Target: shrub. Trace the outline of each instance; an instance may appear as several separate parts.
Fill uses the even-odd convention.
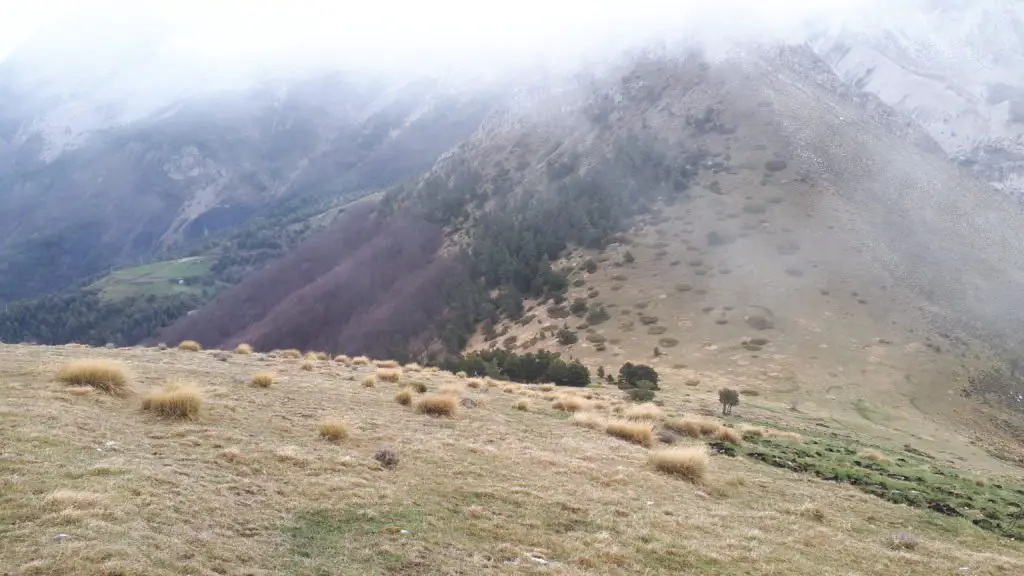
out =
[[[201,350],[200,344],[194,341],[190,340],[179,342],[178,349],[185,351],[196,352]]]
[[[655,392],[651,390],[647,389],[634,388],[626,391],[631,401],[636,402],[650,402],[654,400],[655,396]]]
[[[590,384],[590,374],[588,369],[579,362],[566,363],[558,354],[542,350],[535,353],[517,354],[506,350],[492,349],[472,353],[456,358],[451,358],[442,363],[442,367],[449,372],[457,371],[464,376],[469,373],[473,376],[503,379],[526,383],[553,382],[559,385],[581,387]]]
[[[739,393],[735,390],[727,388],[719,389],[719,401],[722,405],[722,415],[731,414],[733,407],[737,406],[740,402]]]
[[[408,388],[402,388],[394,395],[394,401],[404,406],[408,406],[411,405],[413,397],[412,391]]]
[[[530,411],[530,402],[525,399],[518,399],[513,405],[516,410],[523,411]]]
[[[657,450],[650,455],[649,461],[659,471],[677,476],[695,484],[701,484],[705,479],[710,462],[709,452],[706,446],[673,447]]]
[[[422,397],[415,402],[415,409],[417,413],[424,414],[436,417],[454,417],[457,408],[458,402],[456,397],[450,394],[435,394]]]
[[[724,426],[720,426],[714,434],[714,438],[718,441],[733,444],[740,444],[743,440],[742,434],[736,429]]]
[[[253,348],[249,344],[241,343],[236,346],[235,351],[234,349],[235,354],[244,355],[249,355],[253,353]]]
[[[650,366],[641,364],[637,365],[627,362],[619,369],[619,382],[630,387],[638,387],[638,384],[643,381],[649,382],[654,386],[649,389],[658,390],[659,373]]]
[[[588,273],[592,274],[596,272],[598,268],[597,262],[593,258],[588,258],[583,265],[583,269]]]
[[[573,331],[567,328],[563,328],[558,331],[557,336],[557,340],[560,344],[564,346],[568,346],[574,344],[578,342],[578,335]]]
[[[626,410],[625,415],[627,419],[637,421],[656,421],[664,419],[665,415],[662,409],[657,405],[650,403],[646,403],[633,406]]]
[[[641,423],[624,420],[617,420],[608,423],[605,429],[608,434],[627,441],[647,447],[652,446],[654,441],[653,428],[650,423]]]
[[[623,262],[627,264],[631,264],[631,263],[635,262],[635,258],[630,251],[627,250],[623,255]]]
[[[70,386],[81,387],[88,386],[107,393],[121,396],[129,394],[129,379],[126,372],[119,364],[105,360],[94,359],[73,361],[61,367],[57,374],[57,379],[61,382]]]
[[[602,324],[610,319],[610,315],[607,311],[604,306],[596,306],[590,310],[586,317],[587,324],[594,326]]]
[[[576,316],[581,317],[585,315],[588,309],[588,305],[585,299],[581,298],[575,298],[571,304],[569,309],[570,313]]]
[[[381,381],[393,383],[398,383],[401,378],[402,372],[400,368],[390,369],[384,369],[378,368],[377,373],[377,379]]]
[[[281,352],[281,357],[287,359],[297,359],[302,356],[301,352],[297,349],[288,349]]]
[[[322,422],[318,426],[318,432],[320,437],[331,441],[340,441],[346,439],[349,435],[348,425],[342,420],[334,418],[330,418]]]
[[[251,383],[255,386],[263,388],[269,388],[273,383],[273,375],[269,373],[260,373],[252,377]]]
[[[372,375],[367,375],[362,381],[362,386],[366,388],[370,388],[375,387],[376,383],[376,377]]]
[[[326,353],[322,352],[315,352],[317,353],[313,354],[315,359],[319,361],[325,361],[329,360],[329,356]]]
[[[161,389],[149,393],[143,398],[142,409],[166,418],[192,420],[197,419],[203,402],[202,394],[196,386],[186,383],[170,382]]]
[[[577,426],[597,430],[604,430],[607,426],[607,422],[604,417],[598,414],[590,412],[576,412],[570,420],[570,423]]]

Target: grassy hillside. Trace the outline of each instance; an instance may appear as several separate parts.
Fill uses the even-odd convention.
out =
[[[730,417],[720,418],[715,384],[663,380],[659,407],[629,405],[612,385],[568,389],[459,378],[447,373],[261,354],[145,349],[109,350],[0,346],[0,429],[3,441],[0,463],[0,565],[15,574],[433,574],[635,574],[836,575],[852,573],[918,575],[957,573],[1004,575],[1024,572],[1024,548],[978,520],[967,499],[1006,527],[1022,471],[956,444],[957,459],[932,453],[912,433],[885,440],[846,427],[824,415],[791,410],[783,403],[745,395]],[[60,367],[80,358],[120,363],[130,374],[125,395],[115,395],[56,381]],[[191,382],[181,397],[202,399],[193,421],[161,417],[151,409],[168,401],[150,395],[168,381]],[[606,422],[631,418],[654,429],[650,446],[632,443],[605,432]],[[438,393],[457,407],[452,418],[427,416],[415,409],[424,397]],[[961,518],[896,500],[896,493],[923,494],[968,516]],[[666,430],[685,430],[678,417],[704,422],[724,440],[692,438]],[[702,475],[700,453],[665,457],[666,441],[678,447],[713,447]],[[684,462],[693,482],[655,467]],[[260,372],[274,375],[268,388],[249,381]]]
[[[163,296],[175,294],[188,294],[203,296],[204,289],[208,291],[216,283],[211,273],[211,257],[190,257],[180,259],[158,262],[116,271],[89,286],[89,289],[98,290],[105,299],[118,300],[131,296]]]

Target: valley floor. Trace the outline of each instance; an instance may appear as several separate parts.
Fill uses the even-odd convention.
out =
[[[938,512],[888,502],[853,486],[763,464],[747,456],[713,455],[704,483],[695,484],[656,471],[647,460],[652,450],[573,423],[554,403],[567,393],[606,419],[625,409],[618,389],[605,385],[570,391],[469,380],[428,370],[406,369],[399,383],[366,381],[378,368],[330,361],[178,350],[0,346],[0,567],[5,574],[269,575],[274,574],[582,574],[849,575],[1024,574],[1024,547],[1012,539]],[[727,424],[749,423],[799,433],[807,446],[877,447],[869,436],[816,424],[799,412],[764,399],[745,398]],[[120,397],[65,386],[54,379],[61,364],[86,357],[122,362],[130,371],[135,395]],[[171,379],[195,382],[205,399],[197,421],[168,421],[141,410],[139,396]],[[454,418],[432,418],[393,400],[401,384],[419,381],[432,393],[443,387],[477,404],[459,408]],[[658,396],[667,415],[713,417],[716,394],[707,383],[692,388],[670,379]],[[1020,469],[975,478],[979,492],[1020,482]],[[346,421],[350,436],[334,443],[318,436],[318,425],[329,417]],[[398,465],[386,468],[373,457],[385,448],[398,455]],[[252,387],[250,379],[263,371],[276,375],[269,388]],[[889,451],[882,460],[910,461],[911,455]],[[765,451],[798,450],[799,446],[781,442]]]

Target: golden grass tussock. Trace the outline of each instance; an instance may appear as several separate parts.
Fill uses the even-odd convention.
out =
[[[413,362],[413,363],[406,364],[403,368],[406,372],[419,372],[423,370],[422,366],[417,363]]]
[[[555,386],[551,384],[545,384],[538,387],[541,391],[548,392],[552,392],[555,388]]]
[[[239,343],[235,348],[234,353],[240,355],[250,355],[254,352],[252,346],[246,343]]]
[[[427,392],[428,388],[426,384],[420,381],[410,380],[402,382],[402,386],[410,388],[416,392],[421,394]]]
[[[371,375],[367,375],[362,381],[362,386],[366,388],[371,388],[375,387],[377,380],[376,376]]]
[[[365,366],[369,365],[370,361],[366,356],[358,356],[351,359],[351,364],[354,366]]]
[[[785,431],[769,430],[765,434],[768,438],[781,440],[801,444],[804,442],[804,437],[798,433]]]
[[[502,388],[503,393],[515,393],[519,391],[520,387],[515,385],[507,385]]]
[[[627,420],[616,420],[608,423],[605,429],[606,433],[610,435],[626,441],[648,447],[652,446],[654,442],[653,426],[649,423],[631,421]]]
[[[334,362],[341,363],[347,365],[351,363],[352,359],[348,355],[342,354],[334,357]]]
[[[319,360],[317,353],[310,351],[312,352],[308,352],[305,356],[305,360],[308,362],[314,362]]]
[[[464,379],[468,377],[467,373],[464,371],[460,371],[455,374],[455,375],[460,378],[462,378]]]
[[[377,379],[384,382],[397,383],[401,380],[402,372],[401,368],[378,368],[376,374]]]
[[[87,359],[74,361],[64,365],[58,370],[57,379],[63,383],[73,387],[90,387],[114,395],[123,396],[130,393],[129,378],[125,369],[119,364],[111,361],[98,359]]]
[[[349,430],[347,424],[342,420],[335,418],[329,418],[320,423],[317,428],[320,437],[332,441],[340,441],[349,437]]]
[[[584,411],[590,407],[591,403],[581,398],[569,395],[564,395],[556,399],[552,406],[555,410],[573,413]]]
[[[48,494],[44,497],[43,502],[48,508],[57,510],[71,508],[77,509],[94,508],[104,503],[104,499],[103,495],[95,493],[83,491],[64,489],[58,489]]]
[[[274,375],[270,373],[261,373],[254,375],[251,381],[252,385],[262,388],[268,388],[272,386],[274,379]]]
[[[73,396],[85,396],[92,393],[95,389],[91,387],[87,386],[81,387],[74,386],[66,389],[67,392]]]
[[[478,389],[482,388],[484,384],[484,380],[477,378],[473,378],[468,380],[466,384],[469,388]]]
[[[739,427],[740,433],[744,439],[759,438],[765,436],[766,430],[760,427],[744,424]]]
[[[178,343],[178,349],[180,350],[192,352],[198,352],[202,349],[201,345],[197,342],[192,340],[186,340]]]
[[[465,392],[465,386],[460,382],[450,382],[441,385],[439,389],[439,393],[459,396]]]
[[[625,411],[625,418],[638,421],[659,421],[665,419],[665,413],[660,407],[652,403],[644,403],[638,405],[632,406]]]
[[[424,414],[436,417],[446,417],[451,418],[455,415],[458,404],[458,400],[454,395],[441,393],[442,394],[433,394],[421,397],[415,403],[415,409],[417,413]]]
[[[665,448],[652,452],[648,461],[659,471],[679,477],[695,484],[702,484],[706,477],[710,463],[710,455],[707,447],[703,445],[687,446]]]
[[[400,368],[400,364],[394,360],[379,360],[375,363],[377,368],[390,369],[395,369]]]
[[[682,435],[694,438],[700,438],[702,435],[700,424],[698,420],[690,418],[677,418],[668,420],[662,423],[664,428],[671,430]]]
[[[324,352],[316,352],[314,355],[315,359],[319,361],[327,361],[330,359],[329,355]]]
[[[280,352],[281,357],[287,359],[297,359],[302,357],[301,351],[297,349],[287,349]]]
[[[701,434],[707,436],[713,436],[717,434],[722,425],[717,421],[702,419],[698,419],[697,421]]]
[[[517,410],[526,412],[530,411],[531,407],[529,400],[525,399],[518,399],[512,406]]]
[[[597,430],[604,430],[607,426],[607,420],[599,414],[591,412],[575,412],[570,420],[570,423],[576,426]]]
[[[162,389],[152,391],[143,398],[142,409],[153,413],[165,418],[172,419],[194,420],[198,418],[203,401],[202,393],[196,386],[190,383],[174,382],[169,382]]]
[[[865,449],[857,452],[857,457],[866,460],[883,463],[891,463],[891,459],[875,449]]]
[[[303,371],[313,371],[314,369],[314,365],[308,359],[301,364],[300,369]]]
[[[411,389],[404,387],[397,392],[393,397],[394,401],[401,405],[406,406],[411,406],[413,398],[413,393]]]
[[[720,426],[713,436],[717,441],[734,444],[741,444],[743,441],[743,436],[737,429],[724,426]]]

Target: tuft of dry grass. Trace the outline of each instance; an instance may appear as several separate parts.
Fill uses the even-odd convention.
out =
[[[95,389],[89,386],[80,387],[74,386],[66,389],[67,392],[73,396],[85,396],[93,392]]]
[[[604,430],[608,424],[606,419],[599,414],[588,412],[576,412],[570,420],[570,423],[576,426],[597,430]]]
[[[423,370],[422,366],[417,363],[413,362],[413,363],[406,364],[403,368],[405,372],[419,372]]]
[[[369,365],[370,361],[366,356],[358,356],[351,359],[351,364],[354,366],[365,366]]]
[[[253,349],[252,346],[246,343],[241,343],[236,346],[235,351],[234,349],[235,354],[242,355],[249,355],[253,353]]]
[[[739,427],[740,433],[744,439],[757,438],[762,438],[765,434],[765,430],[760,427],[744,424]]]
[[[119,364],[110,361],[98,359],[91,359],[87,360],[77,360],[64,365],[58,370],[57,379],[62,383],[75,387],[90,387],[114,395],[123,396],[130,393],[129,380],[126,370]]]
[[[702,429],[699,421],[695,419],[685,418],[669,419],[662,424],[664,428],[671,430],[682,435],[694,438],[700,438],[702,435]]]
[[[555,410],[573,413],[581,412],[589,408],[591,403],[581,398],[570,395],[564,395],[557,398],[552,406]]]
[[[312,363],[308,359],[301,364],[300,369],[304,371],[313,371],[314,367]]]
[[[191,383],[169,382],[162,389],[153,391],[148,394],[143,398],[142,405],[143,410],[152,412],[162,417],[170,419],[197,420],[204,399],[199,389]]]
[[[646,403],[632,406],[626,410],[625,417],[630,420],[643,421],[659,421],[665,419],[665,413],[660,407],[652,403]]]
[[[707,447],[703,445],[696,446],[673,447],[661,449],[652,453],[649,458],[650,463],[659,471],[677,476],[696,484],[700,484],[704,482],[710,463],[710,457]]]
[[[464,385],[460,382],[450,382],[441,385],[438,391],[442,394],[446,394],[458,396],[463,394],[465,391]]]
[[[893,550],[900,551],[915,550],[919,545],[919,540],[912,534],[905,532],[896,532],[891,534],[890,534],[886,540],[886,545]]]
[[[396,368],[384,369],[378,368],[376,373],[377,379],[384,382],[397,383],[400,381],[402,374],[401,368]]]
[[[349,432],[347,424],[342,420],[335,418],[330,418],[318,424],[318,432],[320,437],[332,441],[340,441],[348,438]]]
[[[722,425],[718,422],[712,420],[698,419],[697,424],[702,435],[707,436],[713,436],[717,434]]]
[[[198,352],[202,349],[200,344],[198,342],[190,340],[186,340],[179,343],[178,348],[180,350],[192,352]]]
[[[346,355],[342,354],[334,357],[334,362],[341,363],[347,365],[351,363],[351,358]]]
[[[865,449],[857,452],[857,457],[866,460],[883,463],[891,463],[891,459],[875,449]]]
[[[297,359],[302,357],[301,351],[297,349],[287,349],[280,352],[281,357],[287,359]]]
[[[818,504],[812,503],[806,503],[795,511],[798,515],[818,523],[823,523],[826,519],[826,515],[823,509]]]
[[[546,392],[550,392],[554,390],[555,386],[551,384],[545,384],[538,387],[540,391]]]
[[[399,390],[394,396],[394,401],[404,406],[408,406],[412,404],[413,395],[412,391],[407,387]]]
[[[380,369],[380,368],[387,369],[395,369],[400,368],[400,364],[394,360],[378,360],[376,363],[376,367]]]
[[[458,399],[453,395],[441,393],[424,396],[418,399],[415,404],[415,409],[417,413],[424,414],[436,417],[446,417],[451,418],[455,415],[458,404]]]
[[[371,388],[375,387],[377,381],[376,377],[372,375],[367,375],[362,381],[362,386],[366,388]]]
[[[523,411],[530,411],[531,406],[529,400],[525,399],[519,399],[512,405],[516,410]]]
[[[743,435],[736,429],[724,426],[721,426],[715,433],[713,437],[719,441],[734,444],[741,444],[743,441]]]
[[[420,381],[406,381],[402,383],[402,387],[407,387],[412,389],[419,393],[425,393],[428,389],[427,385]]]
[[[467,380],[467,385],[469,388],[478,389],[483,387],[484,383],[482,379],[476,378]]]
[[[261,373],[254,375],[251,381],[252,385],[262,388],[268,388],[273,385],[274,376],[269,373]]]
[[[650,423],[646,423],[624,420],[616,420],[608,423],[605,429],[606,433],[610,435],[626,441],[648,447],[652,446],[654,442],[653,427]]]
[[[772,438],[800,444],[804,443],[804,437],[798,433],[773,430],[769,430],[765,432],[765,436]]]
[[[503,393],[515,393],[520,390],[520,387],[515,385],[507,385],[502,388]]]

